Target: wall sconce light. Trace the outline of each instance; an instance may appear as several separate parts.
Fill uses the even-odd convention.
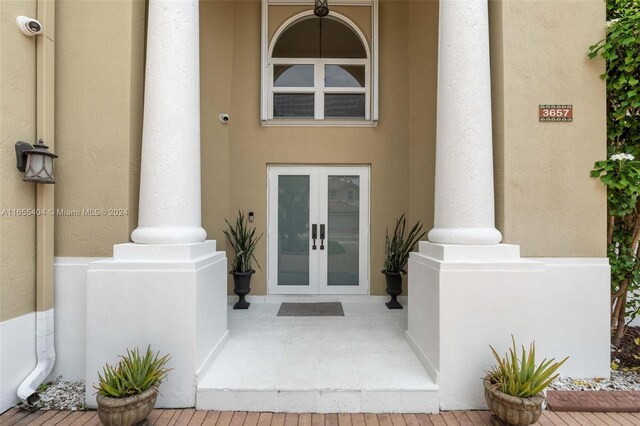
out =
[[[34,145],[20,141],[15,144],[17,166],[18,170],[25,173],[23,181],[27,182],[43,184],[55,184],[53,173],[53,159],[59,157],[48,151],[48,145],[47,147],[41,139]]]
[[[315,0],[314,13],[316,16],[320,17],[324,17],[328,15],[329,13],[328,0]]]

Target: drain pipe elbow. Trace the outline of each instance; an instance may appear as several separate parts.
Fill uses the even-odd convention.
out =
[[[54,366],[56,358],[54,343],[54,309],[42,312],[37,312],[36,337],[37,364],[35,368],[29,375],[20,385],[17,392],[17,396],[22,402],[28,406],[33,406],[40,398],[36,390],[44,381],[51,372]]]

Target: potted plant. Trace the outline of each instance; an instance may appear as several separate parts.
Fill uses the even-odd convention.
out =
[[[132,350],[127,349],[127,355],[121,355],[117,365],[105,364],[102,373],[98,372],[99,380],[98,386],[94,386],[97,391],[98,416],[103,424],[107,426],[129,426],[138,424],[145,420],[155,405],[158,393],[158,387],[169,371],[165,366],[170,359],[168,355],[160,357],[159,353],[153,354],[149,346],[146,352],[142,357],[137,348]]]
[[[421,232],[423,226],[419,221],[414,225],[405,240],[405,235],[406,221],[405,214],[402,214],[396,222],[395,229],[392,237],[389,236],[388,227],[386,231],[385,246],[385,259],[384,268],[382,271],[386,278],[386,292],[391,296],[391,300],[385,304],[390,309],[403,309],[402,305],[397,301],[397,297],[402,293],[402,274],[407,274],[405,269],[409,258],[410,252],[413,251],[417,243],[427,232]]]
[[[487,374],[483,381],[485,399],[496,423],[503,425],[525,426],[535,423],[540,417],[545,399],[543,391],[558,375],[554,373],[568,358],[556,363],[554,359],[544,360],[537,367],[535,360],[535,341],[531,344],[528,353],[522,345],[521,357],[517,357],[517,350],[515,340],[512,335],[513,345],[503,359],[500,357],[494,348],[490,346],[497,363]]]
[[[260,269],[260,267],[253,253],[258,242],[262,236],[255,237],[256,228],[250,229],[247,221],[243,213],[240,210],[234,227],[225,219],[229,229],[223,231],[230,243],[235,253],[235,257],[232,263],[232,269],[230,272],[234,279],[234,293],[239,296],[239,301],[234,305],[234,309],[248,309],[250,304],[245,300],[245,296],[250,292],[250,285],[251,277],[255,272],[251,266],[252,258],[256,263]]]

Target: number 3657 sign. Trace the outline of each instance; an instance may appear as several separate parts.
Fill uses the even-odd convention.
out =
[[[544,122],[573,122],[573,105],[539,105],[539,121]]]

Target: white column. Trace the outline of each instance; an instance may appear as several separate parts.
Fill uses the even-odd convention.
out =
[[[481,245],[498,244],[503,237],[495,227],[493,173],[491,111],[491,92],[488,17],[488,0],[440,0],[437,112],[437,136],[434,227],[427,236],[431,242],[445,244],[474,244]]]
[[[171,244],[203,242],[207,235],[201,225],[200,148],[199,40],[199,0],[149,0],[144,107],[143,138],[141,166],[138,227],[131,235],[133,242],[148,244]]]

